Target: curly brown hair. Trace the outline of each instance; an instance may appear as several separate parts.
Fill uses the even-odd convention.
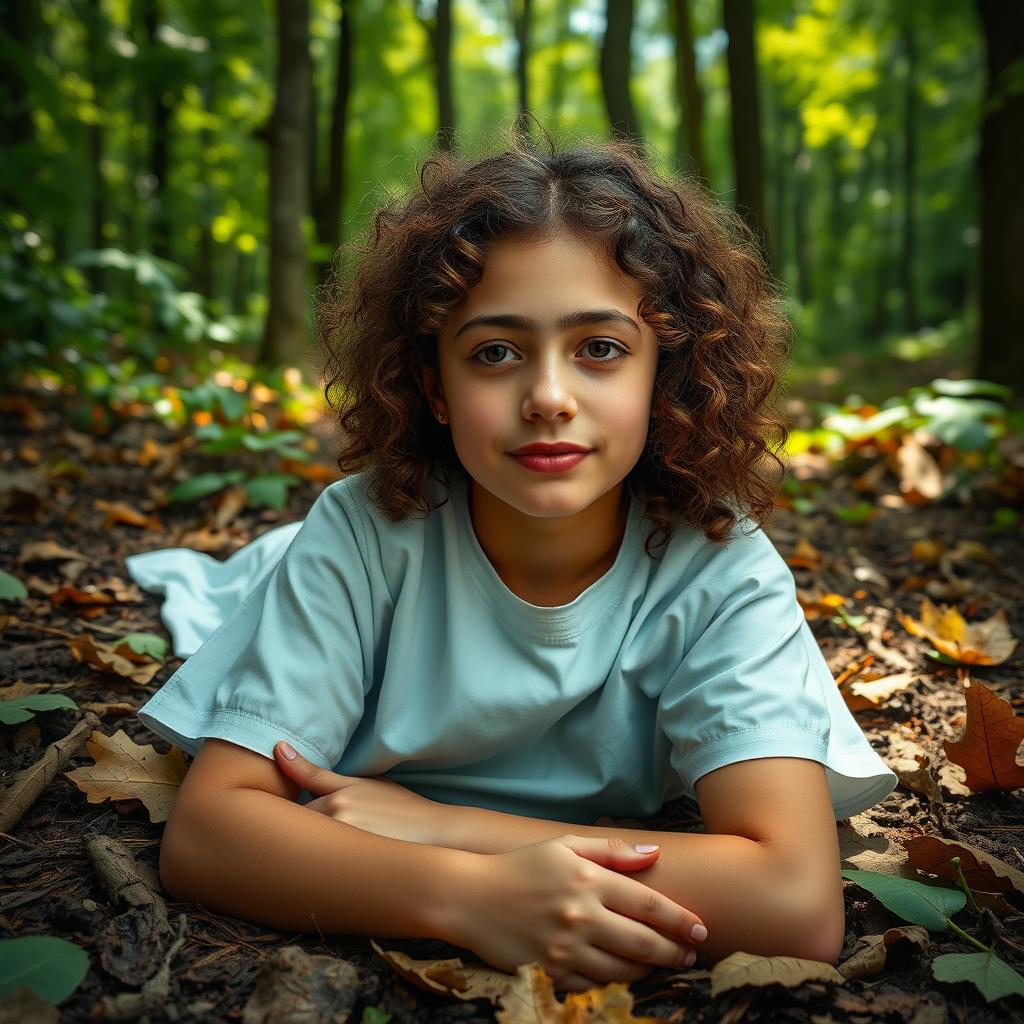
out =
[[[638,314],[652,327],[660,348],[646,448],[625,481],[667,543],[676,517],[714,543],[726,542],[741,517],[763,527],[774,510],[774,496],[786,467],[769,442],[783,446],[789,431],[773,400],[787,367],[791,327],[777,307],[781,294],[767,270],[751,229],[694,178],[663,179],[651,168],[642,143],[618,138],[557,151],[545,131],[546,151],[515,136],[503,151],[474,160],[449,151],[434,152],[420,167],[418,188],[403,200],[392,198],[376,212],[371,230],[338,251],[358,262],[346,285],[337,274],[317,293],[317,336],[326,351],[325,400],[337,412],[341,450],[336,461],[343,474],[370,468],[370,497],[393,523],[419,511],[425,514],[447,503],[452,475],[468,480],[448,430],[435,422],[421,384],[421,367],[438,370],[437,334],[451,311],[481,278],[488,244],[498,239],[544,239],[561,232],[599,243],[643,292]],[[448,486],[441,505],[430,505],[429,478],[434,473]]]

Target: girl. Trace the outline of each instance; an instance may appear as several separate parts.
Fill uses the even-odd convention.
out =
[[[659,178],[640,149],[618,140],[554,153],[519,144],[474,162],[443,152],[427,160],[413,195],[379,210],[349,287],[320,304],[320,333],[328,354],[327,399],[340,414],[342,479],[324,489],[304,521],[271,530],[223,562],[175,548],[128,559],[139,585],[168,595],[162,612],[184,664],[138,712],[149,729],[195,756],[164,832],[160,872],[171,894],[286,929],[446,938],[506,971],[535,960],[567,991],[689,963],[698,944],[712,962],[736,950],[836,960],[844,939],[843,899],[835,822],[879,802],[897,783],[847,710],[797,601],[791,571],[761,529],[772,511],[784,422],[768,404],[783,369],[787,333],[767,273],[742,222],[694,182]],[[683,793],[698,800],[706,833],[654,833],[586,825],[602,815],[646,817]],[[621,841],[661,844],[658,860]]]

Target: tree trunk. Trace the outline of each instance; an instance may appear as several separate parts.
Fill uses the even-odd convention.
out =
[[[192,290],[209,299],[214,297],[214,250],[211,223],[214,211],[208,174],[208,156],[211,145],[211,133],[205,122],[199,134],[199,155],[197,163],[202,177],[198,220],[199,236],[190,286]],[[216,90],[215,81],[211,73],[201,85],[201,92],[204,111],[208,113],[214,110]]]
[[[277,60],[275,83],[275,102],[269,125],[269,242],[270,262],[268,280],[269,306],[262,343],[257,362],[263,366],[304,365],[308,338],[306,308],[307,259],[301,224],[304,213],[309,209],[307,160],[310,95],[309,0],[277,0],[276,24]]]
[[[170,236],[167,209],[168,143],[168,127],[173,107],[165,99],[164,84],[158,81],[151,86],[150,103],[150,129],[149,172],[155,182],[149,201],[152,205],[150,248],[154,255],[164,258],[170,258]],[[160,21],[159,0],[143,0],[142,15],[149,52],[154,54],[162,44],[156,36]]]
[[[600,75],[605,104],[612,135],[629,139],[640,139],[638,120],[630,93],[631,69],[631,43],[634,8],[634,0],[606,0],[606,27],[600,54]]]
[[[92,184],[90,229],[91,247],[95,250],[102,249],[106,243],[103,228],[107,218],[106,205],[107,192],[103,172],[103,165],[105,153],[105,132],[102,119],[88,125],[88,142]],[[87,43],[87,60],[90,78],[98,106],[102,107],[108,95],[102,67],[102,52],[105,47],[105,17],[99,0],[88,0],[84,18]],[[102,266],[92,265],[85,270],[93,294],[105,291],[105,277]]]
[[[916,253],[915,238],[915,199],[916,155],[915,151],[916,107],[916,39],[915,28],[912,22],[914,7],[910,5],[904,9],[901,30],[902,43],[907,60],[907,73],[904,92],[904,116],[903,123],[904,145],[903,178],[904,211],[901,246],[901,280],[904,297],[903,324],[905,331],[916,331],[920,325],[916,295],[915,276]]]
[[[559,58],[553,63],[551,81],[551,119],[556,126],[560,126],[566,86],[566,71],[563,59],[565,44],[571,34],[569,21],[571,10],[571,0],[557,0],[556,11],[556,27],[555,50]]]
[[[1024,291],[1020,279],[1021,255],[1024,250],[1024,204],[1021,193],[1020,146],[1024,133],[1024,92],[1013,88],[1015,69],[1024,58],[1024,5],[1003,0],[977,0],[977,8],[985,35],[987,77],[978,165],[981,184],[981,234],[980,343],[976,371],[981,378],[997,380],[1014,388],[1018,404],[1024,397]]]
[[[427,34],[434,71],[438,111],[438,126],[434,141],[435,147],[442,150],[452,150],[455,145],[455,130],[456,116],[452,83],[451,52],[452,27],[451,0],[438,0],[434,17],[422,17],[419,13],[417,0],[411,0],[417,17]]]
[[[532,136],[529,115],[530,109],[528,73],[530,53],[530,31],[532,16],[532,0],[510,0],[512,25],[517,42],[516,80],[518,97],[518,109],[516,121],[516,133],[525,143]]]
[[[793,161],[794,179],[794,251],[797,270],[797,284],[799,301],[804,305],[808,304],[813,296],[811,264],[808,254],[808,199],[811,163],[811,157],[804,148],[803,129],[798,110],[794,110],[794,117],[796,136],[796,148]]]
[[[688,0],[669,0],[668,8],[671,30],[675,37],[675,82],[676,104],[681,113],[677,126],[675,164],[682,170],[689,156],[688,173],[708,182],[708,175],[703,140],[703,102],[696,71],[696,63],[690,4]]]
[[[341,0],[339,8],[338,40],[336,58],[335,84],[330,125],[327,139],[328,161],[327,180],[313,207],[319,241],[330,248],[332,254],[327,260],[318,262],[316,269],[317,280],[324,285],[329,279],[334,256],[341,242],[341,216],[345,187],[345,162],[347,131],[347,121],[353,73],[354,20],[352,0]]]
[[[724,24],[728,37],[727,56],[731,105],[731,126],[736,188],[735,203],[737,211],[745,220],[758,240],[766,259],[770,259],[765,247],[764,235],[763,178],[760,124],[755,48],[753,0],[723,0]]]

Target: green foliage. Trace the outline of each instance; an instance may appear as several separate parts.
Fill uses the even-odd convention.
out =
[[[17,578],[1,570],[0,571],[0,600],[23,600],[27,595],[27,590],[24,584]]]
[[[966,906],[968,897],[963,891],[870,871],[844,869],[841,873],[871,893],[889,910],[907,922],[925,927],[931,932],[942,932],[951,929],[980,949],[978,953],[941,955],[932,962],[932,973],[937,980],[949,982],[970,981],[989,1002],[1013,994],[1024,995],[1024,978],[1012,967],[951,921],[951,917]],[[960,874],[961,883],[968,893],[966,882]],[[954,862],[959,870],[959,859],[953,858]]]
[[[47,711],[61,708],[77,710],[78,706],[74,701],[64,695],[43,693],[27,695],[0,700],[0,724],[9,725],[19,724],[34,717],[34,712]]]
[[[79,986],[89,969],[89,957],[86,951],[75,944],[57,936],[31,935],[10,939],[0,940],[0,997],[9,996],[23,986],[28,986],[39,998],[56,1005],[69,997]]]
[[[159,635],[147,633],[132,633],[124,636],[117,644],[126,643],[135,653],[148,655],[157,661],[163,662],[166,656],[167,648],[167,640]]]

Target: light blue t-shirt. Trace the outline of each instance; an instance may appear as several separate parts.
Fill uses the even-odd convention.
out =
[[[682,525],[652,559],[643,548],[652,527],[634,496],[621,548],[611,569],[566,606],[532,606],[506,587],[479,544],[469,515],[467,482],[454,479],[451,501],[429,514],[393,524],[369,499],[365,471],[326,486],[303,521],[275,528],[222,561],[183,548],[130,556],[128,570],[143,588],[166,595],[161,614],[170,627],[176,653],[188,659],[137,713],[149,729],[192,754],[212,735],[272,758],[275,743],[285,738],[309,760],[345,775],[386,777],[429,799],[575,823],[589,823],[601,815],[647,817],[681,793],[695,797],[694,784],[702,775],[731,762],[775,756],[808,758],[824,765],[836,819],[850,817],[882,800],[899,781],[871,746],[843,700],[796,598],[793,574],[764,532],[741,520],[725,547]],[[443,499],[443,485],[432,479],[432,494]]]

